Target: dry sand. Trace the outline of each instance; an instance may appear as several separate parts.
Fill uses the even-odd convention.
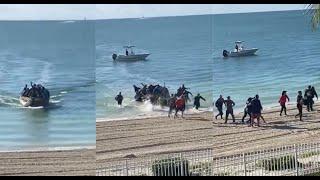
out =
[[[55,151],[46,151],[24,152],[8,152],[0,153],[0,176],[65,176],[95,176],[96,167],[95,160],[95,148],[90,150],[77,150]]]
[[[106,121],[97,123],[97,165],[100,166],[112,160],[121,159],[126,156],[133,156],[141,157],[150,155],[175,152],[199,150],[212,148],[216,156],[227,155],[275,147],[297,143],[319,142],[320,132],[320,103],[316,103],[314,112],[308,112],[304,109],[303,123],[293,116],[297,113],[295,105],[288,106],[288,116],[279,116],[280,107],[274,108],[264,112],[263,115],[268,124],[261,123],[262,127],[248,127],[248,125],[241,124],[242,113],[236,115],[237,123],[233,125],[231,120],[228,124],[224,124],[224,120],[213,120],[213,113],[206,113],[190,115],[186,115],[185,119],[170,119],[166,117],[151,118],[119,121]]]

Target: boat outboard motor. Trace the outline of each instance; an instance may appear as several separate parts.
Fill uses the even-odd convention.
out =
[[[224,57],[228,57],[229,52],[227,50],[223,50],[223,55]]]
[[[113,54],[112,56],[113,60],[116,60],[117,56],[117,54]]]

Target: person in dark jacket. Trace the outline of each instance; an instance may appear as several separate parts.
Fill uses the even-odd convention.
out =
[[[120,91],[119,93],[115,98],[115,99],[117,102],[120,107],[122,105],[123,97]]]
[[[221,116],[221,119],[223,119],[223,105],[225,100],[224,99],[222,95],[220,95],[219,99],[216,100],[215,105],[219,113],[215,116],[215,118],[216,120],[218,116]]]
[[[257,119],[257,126],[261,126],[260,125],[261,112],[263,108],[261,104],[261,102],[259,98],[259,95],[256,95],[254,99],[253,99],[251,103],[252,107],[251,123],[251,127],[253,127],[254,121],[254,119]]]
[[[318,96],[314,88],[313,89],[311,85],[309,85],[307,89],[306,88],[304,96],[306,100],[307,110],[309,111],[313,111],[313,105],[314,103],[313,98],[316,96],[318,100]]]
[[[235,123],[235,117],[233,113],[233,108],[235,105],[234,101],[232,101],[230,95],[229,97],[228,95],[227,100],[224,101],[226,108],[226,115],[225,124],[227,123],[229,114],[231,115],[234,123]]]
[[[302,121],[302,117],[303,105],[304,104],[303,101],[302,91],[298,91],[297,100],[297,108],[299,113],[296,115],[294,116],[297,117],[299,116],[300,120],[301,121]]]
[[[251,123],[251,119],[252,107],[251,103],[253,98],[249,97],[247,100],[245,109],[244,110],[244,115],[242,119],[242,123],[244,123],[244,119],[248,116],[246,115],[249,115],[249,120],[247,121]]]
[[[197,96],[194,97],[194,107],[198,110],[200,106],[200,100],[203,99],[201,100],[206,101],[206,99],[201,96],[199,92],[197,95]]]

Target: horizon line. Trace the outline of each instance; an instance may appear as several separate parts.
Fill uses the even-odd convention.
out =
[[[307,10],[306,8],[302,9],[298,9],[282,10],[272,10],[260,11],[242,12],[236,12],[218,13],[208,13],[200,14],[174,15],[153,16],[132,17],[128,17],[122,18],[121,17],[117,18],[100,18],[76,19],[0,19],[0,23],[2,21],[45,21],[92,21],[111,20],[116,20],[135,19],[140,19],[159,18],[178,17],[198,16],[213,15],[218,15],[237,14],[242,14],[261,13],[280,12],[296,11],[300,11]]]
[[[275,12],[280,12],[297,11],[303,11],[308,9],[303,8],[305,9],[299,9],[281,10],[272,10],[260,11],[242,12],[237,12],[219,13],[209,13],[199,14],[181,15],[173,15],[155,16],[151,16],[135,17],[117,18],[98,18],[94,20],[117,20],[134,19],[139,19],[144,18],[142,19],[157,18],[175,17],[198,16],[213,15],[219,15],[236,14],[245,14],[258,13]]]

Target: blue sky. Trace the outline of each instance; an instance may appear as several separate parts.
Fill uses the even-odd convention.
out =
[[[154,4],[101,4],[97,5],[91,4],[60,4],[54,5],[50,4],[34,4],[36,5],[29,4],[25,5],[21,4],[16,5],[12,4],[0,4],[0,20],[54,20],[87,19],[101,19],[130,18],[143,17],[176,16],[187,15],[210,14],[238,13],[243,12],[277,11],[282,10],[289,10],[304,9],[307,5],[299,4],[226,4]]]

